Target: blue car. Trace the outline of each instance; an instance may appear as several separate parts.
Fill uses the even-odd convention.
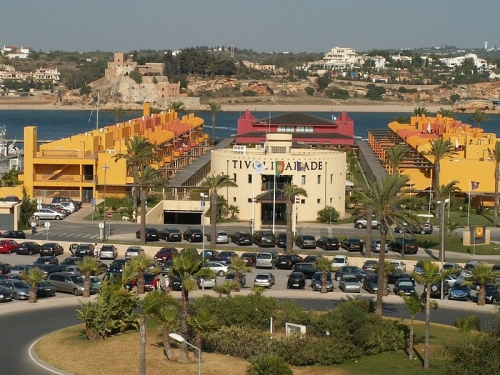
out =
[[[470,286],[462,284],[465,282],[461,279],[458,279],[450,289],[449,292],[448,299],[451,300],[456,300],[467,301],[470,299],[471,295],[471,291]]]

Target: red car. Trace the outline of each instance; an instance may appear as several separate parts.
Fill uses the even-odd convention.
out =
[[[164,247],[157,251],[158,252],[154,255],[154,259],[161,262],[165,262],[172,259],[172,257],[178,253],[178,250],[175,248],[168,248]]]
[[[10,254],[17,251],[19,244],[14,240],[0,240],[0,253],[3,253]]]

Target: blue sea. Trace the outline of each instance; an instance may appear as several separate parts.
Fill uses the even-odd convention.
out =
[[[96,128],[96,113],[88,111],[56,110],[0,110],[0,124],[6,127],[6,138],[10,140],[23,140],[23,127],[30,125],[38,126],[38,140],[56,140],[94,129]],[[386,129],[388,123],[398,116],[406,113],[380,112],[349,112],[348,116],[354,120],[355,128],[355,135],[362,138],[366,138],[369,129]],[[216,138],[227,138],[236,133],[237,120],[244,112],[218,112],[216,116]],[[485,132],[494,133],[500,136],[500,115],[488,115],[490,121],[480,124]],[[114,113],[100,110],[99,115],[99,128],[116,123]],[[196,116],[202,117],[205,121],[206,132],[211,135],[212,115],[208,112],[195,112]],[[339,116],[340,112],[308,112],[309,114],[328,119]],[[259,119],[266,119],[284,112],[251,112]],[[119,119],[122,122],[142,116],[142,112],[136,111],[127,113]],[[466,119],[471,115],[465,113],[454,116],[465,123],[472,123]]]

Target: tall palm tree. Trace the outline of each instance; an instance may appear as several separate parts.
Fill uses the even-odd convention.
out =
[[[412,275],[419,284],[423,284],[426,291],[425,298],[425,333],[424,356],[424,369],[429,369],[429,345],[430,323],[430,313],[431,307],[437,308],[437,304],[431,304],[431,289],[433,284],[440,283],[443,278],[457,270],[451,270],[440,272],[439,268],[436,264],[429,261],[424,261],[422,265],[422,273],[414,273]]]
[[[216,117],[216,113],[222,110],[221,104],[213,102],[209,102],[208,105],[209,108],[208,108],[211,113],[212,117],[212,141],[215,142],[215,129]]]
[[[498,225],[498,220],[499,198],[499,191],[500,169],[500,142],[497,141],[493,150],[489,148],[488,149],[489,158],[493,161],[495,165],[494,172],[494,181],[495,179],[494,188],[494,217],[493,224],[496,228]]]
[[[480,263],[475,266],[471,271],[471,278],[463,283],[473,286],[478,285],[479,287],[477,294],[477,306],[484,306],[486,302],[486,284],[495,282],[497,277],[499,277],[499,273],[492,270],[490,265]]]
[[[405,159],[409,152],[409,150],[405,144],[399,144],[394,146],[387,149],[387,160],[389,168],[389,173],[394,174],[399,174],[399,166]]]
[[[403,299],[404,303],[408,310],[411,316],[410,325],[409,341],[408,358],[409,360],[413,360],[413,354],[414,348],[413,350],[414,338],[414,320],[416,315],[423,312],[425,309],[425,304],[419,296],[413,291],[409,296],[403,295],[405,294],[400,294],[400,297]]]
[[[171,327],[175,327],[178,321],[179,309],[179,304],[175,298],[169,293],[165,293],[159,290],[155,290],[147,294],[143,301],[142,308],[144,313],[150,317],[158,323],[162,334],[162,339],[164,354],[169,360],[174,360],[174,355],[170,343],[169,337],[170,329]]]
[[[228,268],[233,271],[235,272],[234,279],[235,287],[235,291],[239,293],[241,285],[240,280],[240,272],[243,273],[251,272],[251,268],[248,267],[246,261],[236,256],[231,258],[231,263],[230,263]]]
[[[198,259],[194,253],[185,251],[180,253],[173,258],[170,273],[172,276],[180,278],[182,280],[181,301],[181,319],[180,330],[183,337],[187,340],[188,338],[188,322],[189,292],[196,289],[195,277],[209,278],[213,274],[211,270],[203,267],[204,263],[203,260]],[[188,349],[187,345],[184,341],[181,345],[181,354],[179,358],[179,362],[188,362]]]
[[[207,309],[202,308],[197,311],[195,316],[189,320],[190,326],[195,330],[196,334],[195,340],[195,344],[198,348],[202,348],[202,336],[204,332],[212,331],[217,329],[217,323],[210,313]],[[199,357],[200,353],[199,351],[195,351],[195,357]]]
[[[136,257],[133,257],[130,261],[128,265],[134,272],[137,276],[137,294],[145,294],[145,281],[144,274],[150,269],[153,264],[153,260],[145,255],[140,255]]]
[[[365,209],[370,209],[377,219],[380,224],[379,228],[380,234],[380,248],[385,249],[387,233],[394,222],[418,223],[418,219],[406,210],[394,209],[403,206],[408,205],[412,198],[403,194],[405,186],[409,180],[408,176],[389,175],[381,180],[369,181],[366,189],[359,192],[360,201],[364,204]],[[375,312],[378,316],[382,316],[385,270],[385,251],[381,250],[379,254],[378,283],[377,299]]]
[[[165,186],[168,182],[166,178],[159,171],[155,169],[150,166],[142,166],[138,172],[137,186],[140,190],[141,214],[141,219],[140,240],[141,244],[146,244],[146,204],[148,196],[148,190],[152,188],[157,187]]]
[[[126,161],[128,171],[132,174],[133,180],[132,199],[133,197],[133,211],[137,213],[137,182],[139,175],[139,171],[141,167],[150,163],[151,161],[156,159],[156,156],[154,152],[154,145],[146,139],[142,138],[135,134],[133,138],[129,138],[125,141],[126,151],[127,152],[119,153],[114,156],[115,162],[122,159]]]
[[[435,140],[431,140],[430,143],[431,148],[426,154],[432,158],[431,162],[433,162],[433,182],[432,184],[434,189],[440,185],[440,163],[444,158],[452,156],[456,154],[455,148],[449,140],[445,140],[441,137]]]
[[[213,174],[207,178],[201,185],[207,187],[209,191],[210,209],[210,224],[211,228],[210,233],[210,246],[216,249],[217,227],[217,219],[218,193],[219,189],[226,187],[239,187],[228,175],[217,175]]]
[[[37,295],[36,284],[44,280],[45,278],[44,272],[38,268],[32,268],[27,272],[21,274],[21,279],[25,281],[30,287],[29,298],[28,303],[37,303]]]
[[[327,289],[326,285],[327,279],[327,272],[329,272],[331,268],[331,260],[325,257],[321,257],[317,259],[316,266],[318,270],[322,272],[321,279],[321,293],[327,293]]]
[[[417,116],[427,115],[428,114],[428,110],[424,107],[419,107],[421,106],[414,108],[414,115]]]
[[[181,101],[173,101],[168,104],[168,109],[172,110],[180,114],[187,112],[186,107],[185,107],[183,102]]]
[[[476,110],[468,119],[470,121],[472,121],[476,123],[478,128],[479,128],[481,123],[490,121],[489,120],[489,119],[485,113],[485,112],[480,110]]]
[[[97,260],[89,256],[84,256],[80,261],[76,262],[76,264],[84,275],[84,289],[82,297],[86,298],[90,297],[91,292],[90,287],[90,276],[93,275],[98,274],[102,267],[97,261]]]
[[[120,107],[114,107],[114,110],[113,110],[115,118],[116,123],[118,123],[120,118],[124,115],[125,111],[123,110],[122,106],[118,106]]]
[[[295,203],[295,197],[299,196],[308,197],[306,189],[301,188],[296,185],[292,184],[286,184],[283,188],[283,194],[286,200],[286,206],[285,210],[286,220],[286,234],[287,238],[286,245],[286,252],[292,252],[293,244],[293,240],[292,225],[293,221],[292,218],[293,210],[293,206]]]
[[[440,108],[437,113],[438,115],[439,113],[442,117],[453,118],[454,118],[454,115],[452,110],[443,108]]]

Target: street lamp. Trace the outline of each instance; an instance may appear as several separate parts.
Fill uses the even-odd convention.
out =
[[[203,213],[202,211],[202,215],[201,217],[202,225],[202,252],[203,262],[204,260],[205,252],[204,254],[205,248],[205,227],[204,223],[205,203],[206,198],[209,196],[203,193],[200,193],[200,195],[202,199],[201,205]]]
[[[199,355],[198,358],[198,375],[201,375],[201,349],[193,345],[188,342],[180,335],[176,333],[169,333],[169,337],[179,342],[180,343],[185,343],[189,346],[197,350],[198,350]]]
[[[436,203],[440,204],[440,256],[441,270],[443,270],[443,264],[445,260],[445,249],[444,245],[445,235],[445,208],[446,204],[450,201],[447,197],[444,201],[439,201]],[[443,279],[441,279],[441,283],[440,296],[442,300],[443,298]]]
[[[106,193],[106,173],[108,168],[109,170],[109,166],[105,165],[101,168],[104,170],[104,182],[103,201],[103,227],[104,225],[103,232],[103,242],[106,238]]]

